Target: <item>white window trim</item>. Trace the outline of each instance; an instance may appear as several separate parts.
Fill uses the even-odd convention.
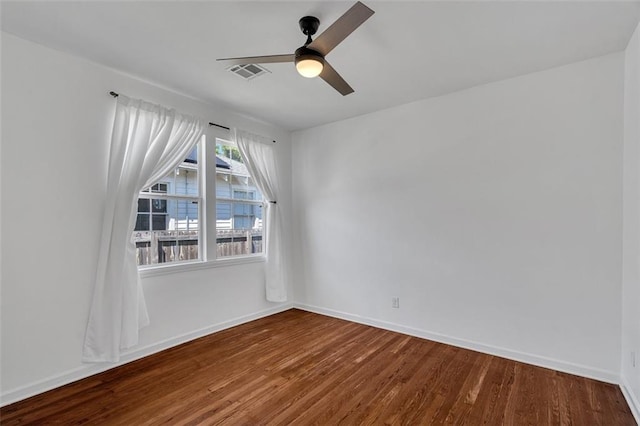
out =
[[[230,146],[237,146],[215,131],[209,131],[206,135],[204,142],[198,142],[198,165],[205,164],[204,170],[198,166],[200,173],[198,173],[200,196],[176,196],[180,198],[193,198],[198,200],[200,236],[199,245],[200,260],[192,260],[139,266],[138,271],[141,278],[145,278],[222,267],[226,267],[256,263],[262,263],[266,261],[266,252],[247,255],[221,258],[216,258],[217,237],[216,232],[216,161],[205,161],[208,152],[213,150],[212,154],[215,158],[216,145],[219,141]],[[261,205],[264,201],[256,200],[235,200]],[[150,194],[152,199],[156,193],[141,193],[140,195],[145,197]],[[213,254],[214,259],[209,259],[209,252]],[[156,198],[174,198],[165,196]],[[263,229],[263,242],[265,237]],[[207,212],[212,212],[211,216]]]
[[[239,256],[228,258],[204,261],[191,261],[167,263],[154,265],[146,265],[139,267],[139,275],[143,278],[167,275],[186,272],[208,269],[241,265],[245,265],[255,263],[262,263],[266,261],[265,255],[255,255]]]

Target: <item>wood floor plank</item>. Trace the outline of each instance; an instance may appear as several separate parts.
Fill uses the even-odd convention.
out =
[[[228,329],[8,406],[0,408],[0,424],[5,425],[85,424],[96,425],[366,425],[431,425],[435,424],[486,425],[635,425],[632,414],[617,386],[346,321],[294,309]]]

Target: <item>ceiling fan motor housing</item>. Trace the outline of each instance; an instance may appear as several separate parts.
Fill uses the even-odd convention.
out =
[[[324,64],[324,59],[323,55],[316,51],[312,49],[307,48],[305,45],[295,50],[295,64],[302,60],[309,59],[316,60]]]

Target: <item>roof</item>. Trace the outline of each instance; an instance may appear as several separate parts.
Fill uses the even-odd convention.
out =
[[[228,169],[232,169],[232,165],[230,164],[232,161],[239,164],[240,166],[235,165],[238,170],[243,166],[246,173],[246,167],[241,163],[230,159],[226,157],[223,157],[216,155],[216,168]],[[197,150],[195,147],[187,156],[184,160],[184,163],[194,164],[198,164],[197,157]]]
[[[231,169],[231,168],[230,164],[226,162],[218,156],[216,154],[216,168],[218,168]]]
[[[245,164],[239,161],[220,155],[216,155],[216,166],[221,168],[230,169],[231,173],[235,175],[244,176],[250,176],[247,168]],[[224,165],[220,166],[218,165],[221,161]]]

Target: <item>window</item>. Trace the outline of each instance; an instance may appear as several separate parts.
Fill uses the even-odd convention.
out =
[[[221,258],[242,255],[259,254],[263,252],[262,214],[263,196],[257,188],[246,167],[237,148],[228,142],[218,139],[216,145],[216,199],[217,257]]]
[[[139,266],[146,266],[182,262],[206,261],[243,256],[259,256],[263,254],[262,216],[263,198],[250,176],[238,150],[232,143],[219,139],[212,139],[211,143],[204,141],[197,145],[177,168],[154,184],[139,193],[137,204],[137,214],[133,237],[137,250],[137,262]],[[211,222],[205,220],[207,211],[215,212],[215,226],[199,226]]]
[[[166,230],[167,210],[167,205],[166,200],[145,198],[138,198],[138,213],[135,227],[135,231]],[[167,190],[168,184],[164,183],[158,183],[143,191],[146,193],[153,193],[166,194]]]

